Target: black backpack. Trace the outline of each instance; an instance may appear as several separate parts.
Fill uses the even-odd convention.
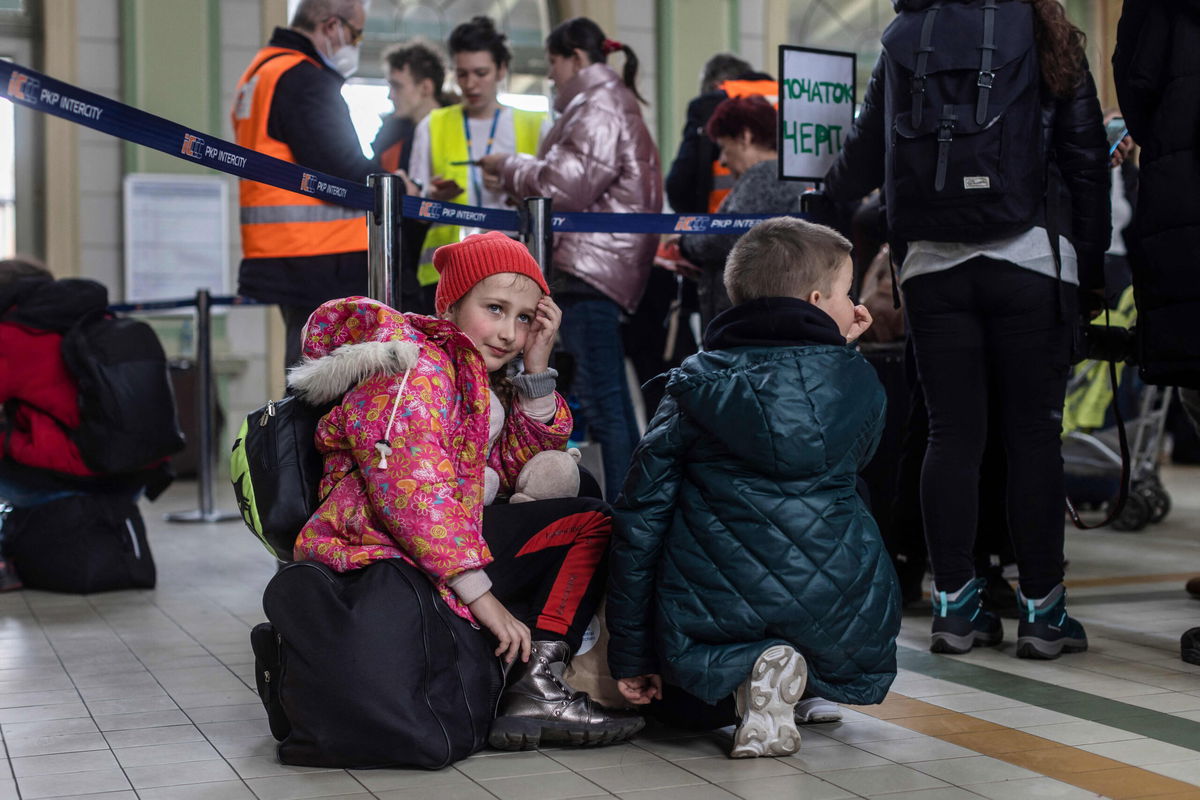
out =
[[[251,412],[243,422],[233,444],[230,463],[230,475],[240,512],[247,526],[279,561],[291,561],[297,536],[319,505],[318,489],[323,472],[323,458],[316,448],[314,438],[318,422],[336,404],[332,402],[319,407],[310,405],[292,394]]]
[[[465,758],[484,747],[503,681],[502,667],[485,633],[451,611],[425,573],[397,558],[340,574],[317,562],[305,561],[285,565],[269,582],[262,603],[269,622],[258,625],[250,635],[256,659],[256,681],[283,764],[337,768],[414,767],[438,769]]]
[[[71,434],[86,465],[95,472],[109,474],[133,472],[150,466],[181,450],[186,443],[179,425],[167,359],[157,336],[149,325],[139,320],[105,315],[92,315],[75,324],[64,333],[61,348],[64,361],[78,385],[80,424]]]
[[[1043,207],[1046,183],[1046,162],[1042,137],[1039,70],[1034,37],[1034,12],[1029,4],[1015,0],[975,0],[968,2],[936,2],[923,11],[902,11],[883,33],[886,96],[884,117],[892,122],[886,145],[885,196],[890,232],[900,239],[964,242],[985,241],[1015,235],[1034,226]]]
[[[29,588],[72,593],[88,593],[131,588],[154,588],[156,581],[156,569],[146,536],[145,524],[131,492],[74,494],[37,505],[17,508],[2,521],[4,555],[11,558],[24,585]]]

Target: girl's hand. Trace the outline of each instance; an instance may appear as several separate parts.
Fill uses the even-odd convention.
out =
[[[618,680],[618,688],[624,698],[629,702],[635,705],[642,705],[647,704],[654,699],[662,700],[662,680],[659,674],[648,674],[631,678],[625,678]]]
[[[490,175],[499,176],[503,167],[504,162],[507,158],[506,154],[495,153],[486,155],[479,159],[478,166],[485,175]]]
[[[550,357],[562,316],[561,310],[549,296],[544,296],[539,300],[533,321],[524,349],[524,371],[529,374],[538,374],[548,369]]]
[[[519,654],[523,662],[528,662],[531,650],[531,636],[529,628],[514,617],[496,597],[489,591],[479,597],[468,606],[478,622],[494,635],[500,643],[494,654],[503,657],[507,663],[512,663]]]

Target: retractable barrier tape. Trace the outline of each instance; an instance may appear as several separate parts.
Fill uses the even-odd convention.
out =
[[[16,103],[225,173],[260,182],[344,206],[366,210],[374,209],[374,194],[366,185],[344,180],[257,152],[186,127],[103,96],[78,88],[12,62],[0,61],[0,86],[6,87],[3,95]]]
[[[688,233],[741,234],[760,221],[776,216],[767,214],[753,215],[723,214],[686,215],[636,213],[558,212],[552,214],[552,230],[556,233],[630,233],[653,234]],[[402,215],[406,217],[461,226],[506,230],[520,230],[522,224],[517,211],[484,208],[430,200],[406,195],[402,204]]]
[[[90,128],[236,177],[252,180],[347,207],[369,211],[375,209],[374,193],[368,186],[325,174],[245,148],[61,81],[12,62],[0,61],[0,86],[6,87],[2,94],[13,102]],[[725,214],[691,215],[622,213],[559,212],[552,215],[552,231],[559,233],[630,233],[653,234],[688,233],[739,234],[772,215],[747,215]],[[401,214],[406,217],[463,226],[502,230],[519,230],[523,227],[517,211],[469,206],[404,196]]]
[[[197,302],[195,297],[177,299],[146,301],[108,305],[108,311],[115,313],[130,313],[171,310],[196,306]],[[232,296],[214,296],[210,298],[210,306],[254,306],[263,304],[253,298],[237,295]]]

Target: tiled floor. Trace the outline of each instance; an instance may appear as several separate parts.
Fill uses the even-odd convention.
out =
[[[79,597],[27,591],[0,596],[0,800],[81,797],[115,800],[288,800],[296,798],[476,800],[612,797],[670,800],[887,797],[891,800],[987,798],[1200,797],[1200,669],[1178,661],[1178,635],[1200,620],[1200,604],[1181,591],[1188,573],[1200,573],[1200,469],[1170,468],[1164,475],[1176,506],[1167,521],[1141,534],[1069,532],[1071,609],[1088,627],[1091,651],[1044,664],[1016,660],[1012,644],[952,659],[927,653],[928,616],[907,616],[900,642],[900,674],[885,705],[847,711],[843,723],[808,727],[800,753],[790,759],[729,761],[721,734],[695,736],[654,728],[630,744],[598,749],[506,754],[485,752],[442,772],[312,770],[279,765],[254,686],[247,629],[263,619],[259,598],[274,564],[239,523],[186,526],[162,522],[163,512],[195,507],[194,484],[177,485],[161,502],[144,508],[159,569],[159,589]]]

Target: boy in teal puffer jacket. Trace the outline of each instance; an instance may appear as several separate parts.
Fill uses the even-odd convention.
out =
[[[852,275],[849,241],[827,227],[783,217],[763,221],[738,241],[727,261],[724,283],[735,306],[716,317],[705,332],[704,350],[670,373],[665,396],[636,452],[616,509],[607,611],[610,668],[625,697],[668,724],[707,729],[736,724],[731,757],[788,755],[800,748],[794,708],[804,695],[863,705],[882,701],[895,675],[895,643],[900,621],[900,600],[894,572],[873,518],[856,490],[857,471],[871,459],[884,423],[885,395],[872,367],[850,346],[871,324],[869,312],[849,298]]]

